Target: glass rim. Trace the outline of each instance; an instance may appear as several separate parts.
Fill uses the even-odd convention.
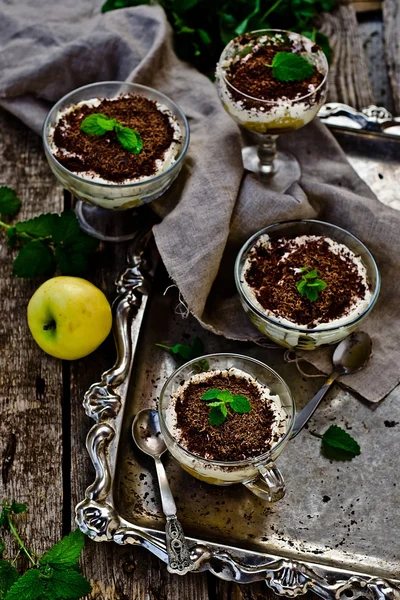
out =
[[[225,70],[220,66],[221,60],[226,50],[232,43],[236,39],[241,36],[234,38],[226,45],[221,54],[217,65],[220,69],[224,83],[230,88],[247,99],[264,104],[269,104],[273,105],[277,103],[278,100],[266,100],[251,96],[243,92],[228,81],[225,75]],[[322,49],[318,46],[320,50],[324,68],[324,77],[320,84],[312,91],[298,98],[285,100],[286,103],[294,104],[308,98],[318,92],[326,82],[329,72],[329,65],[325,54]],[[297,36],[311,41],[310,39],[296,32],[280,29],[262,29],[258,30],[254,30],[250,32],[246,32],[246,35],[259,34],[263,33],[276,32],[296,35]]]
[[[246,303],[261,319],[286,330],[304,334],[312,335],[341,329],[343,327],[348,327],[356,324],[371,311],[375,304],[379,295],[381,284],[381,276],[376,261],[372,254],[362,241],[358,237],[341,227],[330,223],[314,219],[295,219],[276,222],[260,230],[251,236],[240,249],[235,262],[234,271],[234,276],[236,287],[241,297]],[[370,259],[373,265],[376,278],[376,287],[368,305],[362,313],[350,321],[343,324],[321,329],[313,329],[283,324],[262,312],[248,297],[245,293],[242,286],[240,278],[241,273],[239,267],[245,253],[249,251],[254,245],[257,239],[274,227],[281,225],[290,225],[298,223],[310,223],[324,226],[328,226],[340,231],[354,240],[363,248]]]
[[[44,147],[49,160],[52,160],[63,173],[79,182],[94,186],[100,189],[119,188],[134,188],[155,182],[162,178],[176,168],[181,163],[187,152],[190,139],[190,131],[187,119],[181,108],[176,103],[163,93],[153,88],[132,82],[128,82],[115,80],[106,80],[92,83],[76,88],[59,99],[53,106],[48,113],[42,127],[42,135]],[[182,119],[185,127],[186,138],[179,156],[177,160],[161,173],[143,180],[132,183],[105,183],[93,181],[84,178],[64,167],[57,159],[53,153],[48,142],[46,131],[48,128],[49,122],[53,115],[57,113],[59,106],[75,94],[81,91],[102,85],[112,85],[126,85],[133,88],[139,88],[145,91],[149,90],[159,95],[161,99],[165,99],[172,104],[174,109]]]
[[[184,453],[195,459],[200,460],[214,466],[228,467],[233,466],[235,467],[258,463],[261,464],[274,452],[284,444],[284,442],[289,441],[295,421],[296,407],[293,395],[288,385],[282,377],[273,369],[258,359],[235,353],[225,353],[213,353],[201,356],[186,362],[172,373],[168,378],[164,384],[160,394],[159,405],[159,410],[158,410],[160,422],[174,442]],[[279,381],[283,385],[287,392],[291,402],[292,410],[292,415],[287,417],[290,418],[289,426],[285,434],[278,443],[266,452],[255,457],[233,461],[220,461],[213,459],[208,459],[187,449],[178,442],[174,437],[167,426],[161,408],[161,403],[167,388],[174,378],[180,374],[183,369],[195,363],[205,359],[213,358],[215,357],[229,357],[241,359],[250,362],[254,363],[265,369]]]

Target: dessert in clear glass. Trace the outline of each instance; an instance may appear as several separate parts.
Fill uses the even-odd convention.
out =
[[[176,370],[166,382],[161,392],[159,404],[160,427],[169,451],[184,469],[195,477],[210,484],[224,486],[241,483],[259,497],[272,502],[281,499],[286,491],[281,473],[274,462],[289,441],[295,413],[294,400],[288,387],[278,374],[262,362],[245,356],[223,353],[208,355],[192,360]],[[218,405],[218,398],[206,400],[201,397],[207,392],[209,397],[222,392],[225,408],[225,417]],[[215,410],[220,416],[215,419]]]
[[[368,315],[376,303],[380,288],[380,274],[373,256],[360,240],[342,228],[325,222],[305,219],[278,223],[268,226],[251,237],[240,250],[235,265],[235,280],[242,306],[252,321],[261,332],[276,343],[285,347],[311,350],[320,345],[337,343],[351,333]]]
[[[150,202],[165,193],[180,172],[189,142],[189,130],[187,120],[181,109],[168,97],[154,89],[137,84],[113,81],[92,84],[76,89],[59,100],[48,114],[43,127],[43,136],[45,153],[52,170],[63,186],[78,200],[76,211],[83,229],[101,239],[111,241],[122,241],[133,237],[137,218],[135,208]],[[106,117],[105,131],[95,134],[83,130],[83,121],[92,114]],[[127,149],[121,142],[116,127],[126,132],[127,127],[140,137],[140,147]]]
[[[242,154],[245,169],[254,172],[273,189],[282,192],[300,178],[301,172],[297,159],[288,152],[277,152],[276,143],[278,135],[299,129],[309,123],[317,114],[325,99],[328,65],[324,52],[311,40],[297,33],[280,30],[259,30],[244,34],[230,41],[223,51],[216,69],[217,88],[222,104],[231,117],[255,139],[257,144],[243,147]],[[304,73],[276,71],[273,62],[283,56],[284,61],[288,54],[303,58],[306,69]],[[282,77],[303,77],[302,79],[280,80],[277,76]]]

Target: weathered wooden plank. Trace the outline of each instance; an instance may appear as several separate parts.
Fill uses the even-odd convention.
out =
[[[0,231],[0,292],[2,315],[0,327],[1,361],[0,384],[0,454],[2,458],[3,476],[0,482],[0,498],[16,499],[29,505],[29,514],[18,518],[22,536],[35,551],[40,553],[56,542],[61,535],[62,525],[62,368],[61,362],[46,355],[37,347],[29,332],[26,320],[26,307],[30,297],[40,282],[21,280],[11,275],[13,251],[6,246],[4,232]],[[47,211],[58,211],[62,206],[62,190],[51,174],[42,150],[41,139],[12,117],[0,110],[0,152],[1,160],[0,185],[8,185],[16,189],[23,203],[20,218],[28,218]]]
[[[92,581],[93,589],[90,600],[161,600],[208,600],[208,577],[204,574],[190,574],[184,577],[172,576],[168,573],[164,564],[144,549],[129,547],[119,547],[115,544],[88,542],[86,546],[82,564],[85,575]],[[82,404],[83,394],[92,383],[99,380],[102,372],[113,365],[114,357],[114,345],[110,338],[105,344],[92,355],[82,360],[71,363],[71,443],[72,473],[71,508],[73,517],[74,506],[83,499],[86,487],[93,481],[93,471],[85,449],[85,440],[87,432],[94,423],[85,416]],[[88,278],[105,292],[111,301],[115,294],[114,279],[125,264],[125,249],[108,244],[98,260],[96,271]]]
[[[386,62],[388,69],[390,83],[393,97],[394,113],[400,116],[400,5],[399,0],[384,0],[383,5],[384,37]]]
[[[354,7],[345,0],[331,13],[324,13],[320,20],[319,29],[329,37],[333,50],[333,57],[331,62],[328,82],[329,86],[328,101],[343,102],[357,108],[363,108],[374,102],[368,67],[368,63],[359,31]]]

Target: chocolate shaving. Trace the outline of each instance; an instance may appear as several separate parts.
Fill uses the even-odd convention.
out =
[[[271,240],[268,246],[258,243],[249,254],[250,266],[243,277],[254,292],[258,301],[264,309],[270,311],[276,316],[283,317],[295,324],[303,325],[311,329],[322,323],[328,323],[347,314],[356,301],[365,297],[366,289],[353,258],[355,256],[347,249],[335,254],[324,236],[312,236],[315,238],[296,248],[295,242],[296,238],[292,239],[283,237],[275,240]],[[328,286],[320,292],[317,300],[312,301],[298,292],[296,285],[302,278],[302,274],[295,270],[308,266],[308,270],[317,269],[318,275]],[[282,257],[288,252],[292,253],[282,261]]]
[[[177,399],[176,404],[177,427],[181,430],[182,439],[181,444],[195,454],[210,459],[224,461],[236,461],[258,456],[269,450],[272,443],[278,441],[276,434],[272,435],[272,426],[276,421],[276,417],[267,400],[261,397],[260,389],[249,380],[234,374],[223,375],[218,372],[207,380],[196,382],[190,382]],[[208,416],[210,408],[207,401],[201,399],[202,394],[214,388],[221,390],[228,390],[234,395],[245,395],[251,403],[251,412],[238,414],[228,407],[228,416],[222,424],[214,426],[210,425]]]
[[[76,173],[87,172],[101,177],[107,181],[121,183],[128,179],[132,179],[154,175],[157,169],[156,161],[163,158],[166,150],[170,147],[174,139],[174,131],[167,114],[159,110],[155,102],[144,97],[130,94],[111,100],[103,99],[97,107],[92,107],[85,105],[78,107],[60,120],[55,128],[54,142],[59,150],[55,155],[58,161],[69,170]],[[101,136],[89,135],[81,130],[81,124],[84,118],[94,113],[102,113],[111,119],[115,118],[122,125],[138,131],[143,141],[143,147],[139,154],[134,154],[123,148],[119,142],[114,131],[108,132]],[[76,155],[69,157],[64,154],[63,150]]]

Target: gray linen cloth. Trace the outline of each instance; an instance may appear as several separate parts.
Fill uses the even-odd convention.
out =
[[[45,115],[51,104],[72,89],[91,82],[106,80],[128,80],[155,87],[168,95],[180,105],[189,119],[191,134],[190,148],[181,175],[166,196],[152,204],[163,220],[154,230],[157,245],[168,272],[177,285],[190,310],[205,327],[226,337],[241,340],[257,339],[261,336],[244,314],[234,288],[232,273],[233,260],[240,247],[251,234],[274,221],[304,217],[318,218],[340,225],[362,239],[377,259],[383,279],[381,297],[373,312],[362,326],[373,337],[373,356],[368,368],[360,373],[346,378],[345,383],[373,403],[383,398],[400,380],[400,356],[398,312],[400,236],[400,213],[379,203],[372,192],[353,171],[332,135],[317,121],[295,133],[282,136],[279,144],[296,155],[302,166],[303,177],[284,194],[271,191],[249,174],[244,174],[240,154],[241,141],[239,129],[221,107],[214,85],[207,78],[177,59],[172,49],[171,32],[162,9],[156,6],[143,6],[100,14],[101,0],[74,1],[28,0],[21,4],[15,0],[3,1],[0,5],[0,104],[39,133]],[[330,349],[320,349],[307,356],[314,365],[324,370],[329,370]]]

